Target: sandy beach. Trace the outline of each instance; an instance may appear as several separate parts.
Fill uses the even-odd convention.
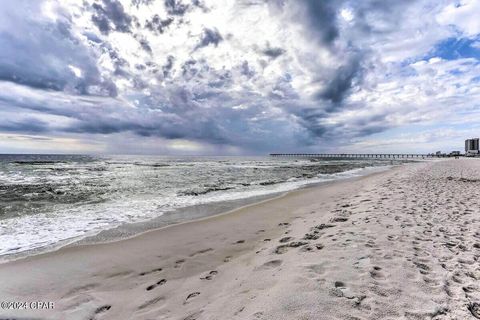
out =
[[[478,262],[480,254],[480,215],[479,209],[480,161],[473,159],[447,160],[408,164],[368,176],[295,191],[282,196],[217,216],[151,231],[129,239],[105,244],[74,246],[0,265],[0,300],[7,302],[28,302],[26,309],[14,310],[11,304],[0,311],[0,319],[307,319],[480,319],[480,268]],[[48,303],[32,305],[33,300]]]

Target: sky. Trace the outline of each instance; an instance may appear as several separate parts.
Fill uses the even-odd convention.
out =
[[[440,0],[78,0],[0,0],[0,153],[43,153],[253,155],[275,152],[424,152],[463,150],[464,139],[480,136],[480,0],[445,1]]]

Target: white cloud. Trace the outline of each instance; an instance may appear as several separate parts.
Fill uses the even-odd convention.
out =
[[[82,77],[82,73],[83,74],[81,69],[72,65],[68,65],[69,69],[73,72],[76,77]]]
[[[340,10],[340,15],[345,21],[350,22],[354,19],[354,14],[351,9],[347,8],[344,8]]]
[[[470,121],[468,114],[476,110],[479,96],[478,81],[480,73],[477,59],[446,60],[432,56],[436,45],[460,32],[468,38],[478,34],[479,1],[465,1],[458,8],[447,1],[293,1],[204,1],[207,9],[196,7],[186,0],[181,3],[190,4],[183,14],[169,14],[161,0],[135,5],[129,0],[122,1],[118,22],[108,20],[103,30],[91,20],[96,13],[94,4],[106,7],[116,1],[88,0],[85,4],[69,0],[41,2],[39,15],[34,21],[21,15],[22,10],[12,7],[0,9],[0,29],[13,36],[0,58],[0,102],[4,108],[2,115],[12,120],[1,124],[5,128],[22,130],[29,119],[25,114],[30,112],[38,131],[44,130],[77,137],[83,135],[103,142],[110,153],[119,150],[139,150],[140,146],[153,152],[263,152],[281,148],[287,150],[320,149],[329,146],[334,137],[346,145],[395,128],[415,124],[446,125],[447,120],[458,124]],[[29,31],[50,43],[31,47],[35,51],[21,57],[31,63],[22,68],[13,52],[18,43],[33,44],[23,38]],[[11,75],[34,70],[37,56],[43,61],[41,72],[22,82]],[[16,30],[12,21],[1,20],[8,9],[19,16]],[[33,81],[53,74],[54,87],[42,88],[44,81]],[[214,38],[200,45],[206,30],[214,30]],[[157,142],[162,147],[154,150],[141,141]],[[46,29],[57,37],[46,36]],[[155,28],[146,26],[155,20]]]
[[[480,33],[480,0],[463,0],[458,3],[452,3],[445,7],[437,16],[437,20],[440,24],[444,25],[448,25],[453,27],[457,29],[461,32],[466,36],[470,37],[474,37]]]

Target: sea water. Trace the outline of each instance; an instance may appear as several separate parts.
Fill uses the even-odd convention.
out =
[[[0,252],[2,256],[48,247],[71,240],[77,240],[121,225],[154,219],[158,222],[166,214],[185,209],[176,221],[198,218],[198,214],[189,214],[189,208],[201,205],[232,201],[276,194],[317,183],[362,175],[371,168],[388,166],[397,163],[383,160],[322,160],[264,157],[184,157],[128,156],[38,155],[0,155]],[[173,221],[170,215],[168,221]]]

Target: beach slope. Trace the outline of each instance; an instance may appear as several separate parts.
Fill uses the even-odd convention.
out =
[[[377,319],[480,319],[480,212],[479,207],[480,161],[473,159],[450,160],[409,164],[365,177],[291,192],[281,197],[239,209],[230,213],[148,232],[130,239],[105,244],[74,246],[0,265],[0,300],[20,302],[40,301],[53,304],[20,310],[0,309],[0,318],[73,319]]]

